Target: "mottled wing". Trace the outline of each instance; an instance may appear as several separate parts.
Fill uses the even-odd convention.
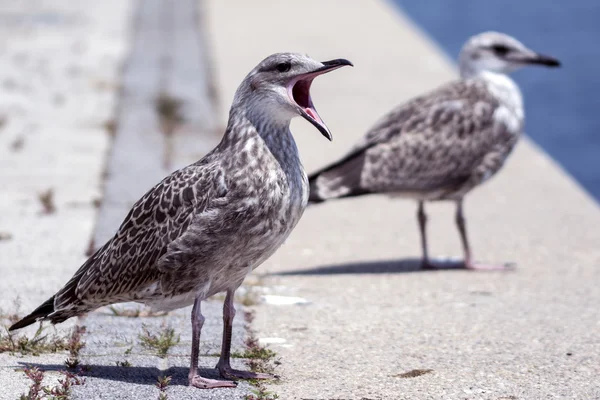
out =
[[[453,82],[427,95],[416,98],[386,115],[367,134],[363,139],[344,159],[320,172],[310,184],[324,198],[349,196],[375,192],[411,192],[418,196],[428,195],[434,198],[442,198],[471,188],[498,170],[515,143],[518,136],[494,115],[500,106],[498,102],[488,90],[485,82],[474,80]]]
[[[56,297],[55,309],[78,307],[84,308],[88,307],[93,308],[103,305],[121,301],[130,301],[143,296],[142,290],[150,285],[158,282],[160,273],[157,261],[167,252],[168,246],[185,232],[193,218],[207,208],[214,193],[220,171],[201,164],[196,164],[175,172],[167,177],[148,192],[134,205],[115,235],[84,264]]]

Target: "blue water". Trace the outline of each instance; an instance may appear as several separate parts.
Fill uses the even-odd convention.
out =
[[[600,202],[600,0],[547,1],[539,0],[392,0],[442,47],[455,60],[461,47],[469,36],[487,30],[496,30],[513,35],[533,50],[554,56],[562,61],[563,67],[559,69],[527,68],[512,74],[523,91],[526,113],[526,133],[558,162],[590,193]]]

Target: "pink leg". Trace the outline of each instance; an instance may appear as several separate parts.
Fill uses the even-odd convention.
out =
[[[456,222],[460,235],[463,247],[464,255],[464,268],[471,270],[507,270],[512,268],[509,264],[499,265],[480,264],[473,261],[469,244],[466,231],[466,221],[463,214],[462,205],[462,199],[457,201],[456,218]]]
[[[199,347],[200,337],[201,330],[205,319],[201,313],[201,298],[196,298],[193,307],[191,316],[192,324],[192,348],[190,372],[188,376],[189,380],[189,385],[195,387],[205,389],[218,388],[237,387],[237,382],[215,380],[201,377],[198,373]]]
[[[236,370],[231,368],[230,362],[232,331],[232,325],[236,312],[233,302],[234,296],[234,290],[228,290],[225,298],[223,310],[223,321],[224,325],[223,334],[221,355],[217,367],[222,377],[228,379],[273,379],[275,376],[265,373],[257,373],[249,371]]]

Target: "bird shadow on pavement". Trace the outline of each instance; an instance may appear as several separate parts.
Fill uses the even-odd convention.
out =
[[[156,385],[158,377],[171,376],[170,386],[175,385],[188,386],[188,378],[189,368],[185,367],[171,367],[165,370],[161,370],[155,367],[137,367],[135,366],[127,367],[112,365],[100,365],[90,364],[85,366],[90,368],[80,375],[84,378],[93,378],[137,384]],[[23,367],[37,367],[44,371],[62,371],[66,369],[64,364],[19,363]],[[216,369],[212,368],[200,368],[199,372],[202,377],[214,379],[223,380]]]
[[[337,264],[321,265],[306,269],[300,269],[267,274],[270,276],[288,276],[311,275],[361,274],[381,274],[404,273],[427,272],[434,272],[451,270],[462,271],[466,270],[463,262],[433,260],[438,268],[432,269],[421,269],[421,258],[406,258],[394,260],[360,261]]]

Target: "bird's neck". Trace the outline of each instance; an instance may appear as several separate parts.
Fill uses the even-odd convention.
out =
[[[480,71],[475,75],[471,76],[471,78],[481,80],[485,82],[489,90],[496,99],[503,105],[509,108],[515,115],[518,119],[522,121],[524,117],[523,101],[521,92],[517,84],[506,74],[488,71]]]
[[[273,118],[252,109],[242,109],[231,112],[226,133],[221,144],[235,151],[250,151],[250,157],[262,154],[266,151],[272,155],[288,176],[297,175],[303,172],[296,144],[290,130],[290,120]]]

